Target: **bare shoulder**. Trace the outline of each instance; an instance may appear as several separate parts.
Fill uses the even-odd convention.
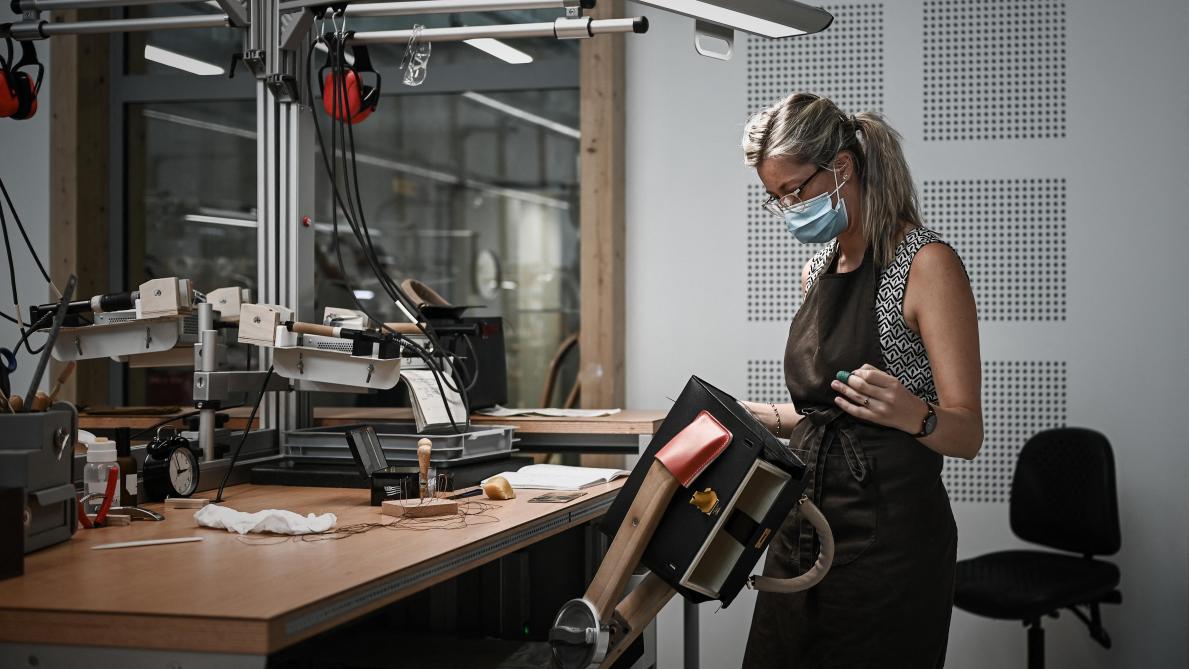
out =
[[[929,243],[920,248],[913,258],[909,276],[910,285],[914,277],[923,277],[927,283],[937,280],[959,279],[964,283],[968,282],[963,263],[952,247],[944,243]]]
[[[960,306],[973,306],[972,291],[964,265],[955,250],[946,243],[929,243],[920,248],[912,260],[904,301],[904,312],[905,320],[913,331],[920,333],[919,319],[923,305],[931,305],[945,310]]]

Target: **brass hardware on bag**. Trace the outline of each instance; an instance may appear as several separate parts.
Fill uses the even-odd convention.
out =
[[[717,495],[711,488],[707,488],[702,492],[695,491],[689,503],[696,507],[703,513],[707,515],[711,515],[717,507],[719,502]]]
[[[757,541],[755,545],[755,549],[761,549],[772,532],[771,528],[766,528],[763,532],[760,537]]]

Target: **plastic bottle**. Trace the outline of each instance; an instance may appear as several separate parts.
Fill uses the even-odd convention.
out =
[[[117,463],[120,469],[120,497],[122,506],[138,506],[138,469],[136,460],[131,454],[131,445],[130,430],[126,428],[118,428],[116,434],[116,441]]]
[[[103,502],[103,496],[106,491],[109,470],[114,469],[119,477],[119,466],[117,462],[117,451],[115,442],[103,437],[97,437],[95,442],[87,445],[87,461],[83,470],[84,494],[96,493],[96,496],[88,500],[84,506],[85,511],[89,514],[97,513]],[[115,498],[110,506],[121,506],[120,490],[121,486],[117,485],[114,492]]]

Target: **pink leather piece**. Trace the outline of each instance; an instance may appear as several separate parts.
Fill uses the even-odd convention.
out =
[[[702,411],[690,424],[683,429],[658,451],[655,457],[679,482],[684,487],[689,487],[693,482],[725,449],[732,439],[731,433],[707,411]]]

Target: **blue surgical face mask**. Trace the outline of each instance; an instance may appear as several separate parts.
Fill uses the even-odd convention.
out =
[[[839,185],[835,171],[835,189],[785,209],[784,213],[785,221],[791,234],[801,243],[825,243],[835,238],[847,228],[848,222],[844,201],[841,196],[840,191],[845,181]],[[832,205],[832,197],[836,193],[838,197],[837,206]]]

